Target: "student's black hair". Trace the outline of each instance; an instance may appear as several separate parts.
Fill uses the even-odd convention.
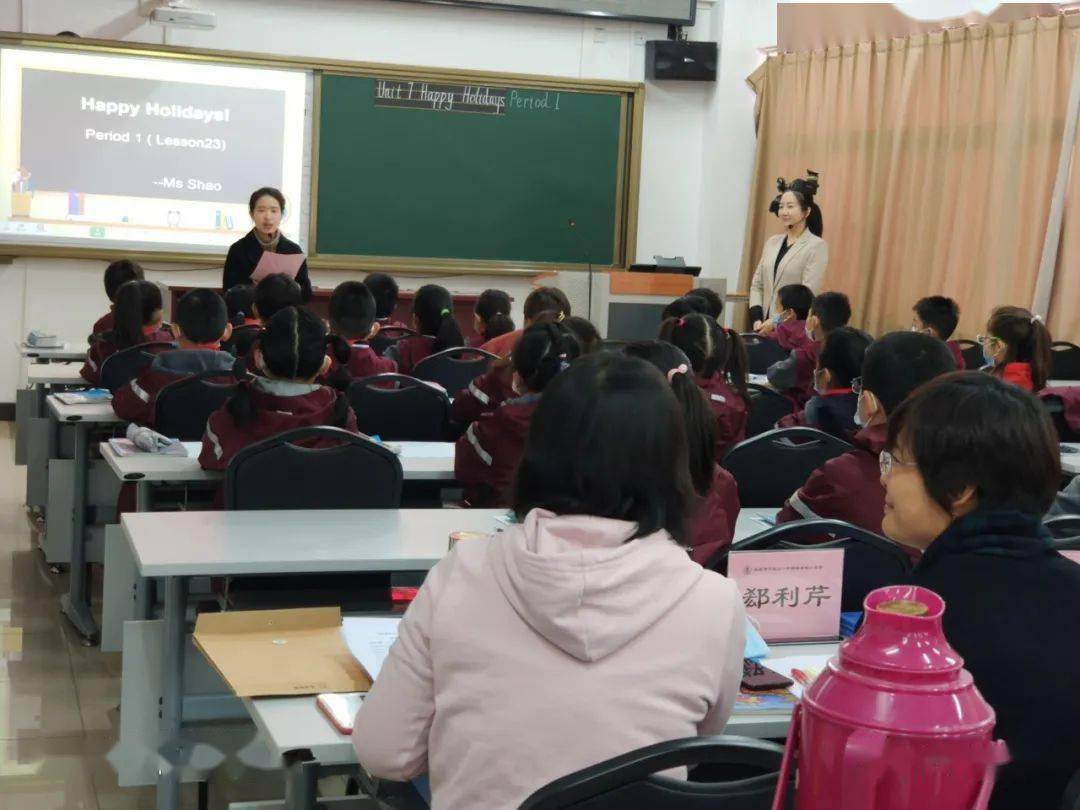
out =
[[[365,284],[359,281],[345,281],[337,286],[331,296],[329,303],[329,318],[331,326],[335,333],[348,340],[362,340],[368,337],[376,320],[374,297]]]
[[[268,374],[274,378],[293,381],[306,381],[318,374],[325,361],[328,345],[333,344],[333,337],[329,336],[322,320],[304,307],[287,306],[276,313],[269,321],[261,334],[258,345]],[[235,393],[228,401],[225,408],[238,424],[248,424],[255,418],[256,412],[250,390],[251,380],[243,380]],[[345,427],[348,409],[347,397],[339,396],[331,421],[332,426]]]
[[[987,325],[987,333],[1004,341],[1006,348],[1005,356],[999,363],[999,367],[1006,363],[1025,362],[1030,364],[1034,390],[1039,391],[1044,388],[1049,377],[1051,364],[1051,336],[1045,324],[1028,310],[1020,307],[1010,306],[1001,306],[993,311]]]
[[[464,337],[454,317],[452,296],[448,290],[440,285],[429,284],[421,287],[417,290],[413,303],[413,312],[422,334],[435,337],[432,354],[446,349],[465,345]]]
[[[486,322],[484,337],[489,340],[514,331],[516,327],[511,317],[500,313],[497,313],[489,318]]]
[[[262,187],[254,191],[249,198],[249,214],[253,215],[258,201],[262,196],[271,196],[279,205],[283,216],[286,208],[286,203],[284,195],[279,189],[272,187]]]
[[[749,366],[745,345],[737,331],[720,326],[713,318],[697,313],[680,318],[668,319],[661,324],[659,339],[671,343],[680,349],[689,359],[696,375],[707,380],[720,372],[725,379],[748,404],[750,400],[747,385]]]
[[[526,328],[515,345],[511,354],[511,366],[520,377],[526,389],[531,393],[541,393],[555,376],[565,369],[582,353],[580,344],[575,334],[563,324],[550,322],[531,325]]]
[[[475,307],[475,311],[480,320],[486,324],[496,314],[509,315],[511,311],[511,300],[509,294],[502,290],[496,289],[486,289],[479,296]]]
[[[587,515],[622,520],[637,524],[631,538],[640,538],[664,529],[681,545],[687,542],[688,514],[694,493],[688,465],[684,418],[677,400],[663,375],[650,363],[618,353],[602,352],[580,358],[555,378],[547,388],[535,412],[516,479],[513,508],[520,519],[537,507],[562,515]]]
[[[842,327],[832,331],[827,335],[822,349],[817,359],[817,368],[829,370],[831,377],[832,388],[850,388],[853,379],[860,376],[866,351],[871,342],[866,334],[849,327]]]
[[[692,289],[686,296],[693,297],[704,299],[708,306],[706,312],[712,317],[719,320],[723,313],[723,301],[720,295],[713,289],[706,287],[700,287]]]
[[[154,315],[164,307],[160,288],[152,282],[144,280],[134,280],[122,284],[117,291],[114,306],[114,327],[112,333],[112,341],[118,349],[128,348],[145,342],[143,328],[151,323]]]
[[[223,299],[213,289],[199,288],[188,292],[178,301],[174,320],[187,340],[196,343],[205,344],[220,341],[228,324],[227,308]]]
[[[524,319],[530,324],[541,312],[551,311],[564,318],[572,315],[571,306],[567,297],[561,289],[554,287],[538,287],[529,294],[524,303]]]
[[[599,349],[602,341],[599,331],[591,321],[581,316],[569,316],[561,322],[577,336],[583,354],[589,354]]]
[[[717,422],[704,393],[693,379],[693,370],[686,355],[673,344],[658,340],[632,342],[623,349],[626,354],[647,361],[656,367],[669,379],[671,387],[682,408],[686,428],[690,476],[696,493],[703,496],[712,488],[715,472],[716,456]]]
[[[905,331],[888,333],[872,343],[866,351],[861,372],[863,389],[873,394],[881,404],[886,414],[890,414],[918,387],[935,378],[955,370],[955,361],[947,346],[939,339],[928,334]]]
[[[692,314],[703,314],[711,316],[709,304],[704,298],[687,295],[674,300],[664,307],[661,314],[662,320],[682,317]]]
[[[390,317],[396,307],[399,294],[399,287],[396,281],[388,274],[377,272],[367,275],[363,282],[371,292],[374,297],[376,306],[376,318],[381,319]]]
[[[917,317],[925,326],[933,328],[941,340],[946,341],[952,336],[958,324],[960,313],[959,306],[953,299],[942,296],[928,296],[917,301],[913,309]]]
[[[302,296],[301,289],[298,283],[287,275],[282,273],[268,275],[260,280],[255,289],[255,304],[258,316],[265,325],[280,311],[289,306],[298,307],[302,305]]]
[[[808,317],[814,298],[813,292],[803,284],[790,284],[780,288],[778,292],[778,298],[782,309],[792,309],[798,320],[804,320]]]
[[[245,283],[235,285],[225,292],[224,298],[227,308],[229,318],[234,327],[243,325],[245,319],[254,317],[255,287],[252,283]]]
[[[814,296],[809,314],[817,316],[821,324],[821,328],[826,334],[834,330],[848,325],[852,313],[849,299],[844,293],[836,292],[825,292]]]
[[[109,301],[115,301],[116,293],[121,285],[131,280],[142,280],[144,276],[144,270],[138,263],[127,259],[123,259],[112,262],[108,265],[104,273],[104,287]]]
[[[950,514],[954,502],[969,487],[973,487],[979,509],[1011,509],[1041,518],[1052,504],[1061,480],[1060,448],[1057,435],[1047,411],[1035,396],[992,375],[971,371],[954,371],[925,384],[899,405],[889,418],[887,450],[902,449],[907,461],[917,464],[928,495]]]

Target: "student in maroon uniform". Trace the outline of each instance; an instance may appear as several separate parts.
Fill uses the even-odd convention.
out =
[[[953,354],[957,370],[964,370],[966,366],[959,343],[950,339],[958,324],[960,313],[959,307],[953,299],[942,296],[929,296],[919,300],[913,308],[912,331],[923,332],[943,340]]]
[[[592,322],[582,316],[571,316],[564,319],[560,322],[572,331],[579,340],[583,354],[590,354],[600,349],[602,340],[598,330]]]
[[[154,283],[143,280],[135,280],[124,283],[117,292],[113,311],[114,319],[113,328],[101,334],[91,343],[81,374],[82,378],[92,385],[100,385],[100,368],[106,359],[115,352],[145,343],[171,342],[174,338],[163,321],[163,302],[160,288]]]
[[[393,314],[397,305],[399,294],[399,287],[396,281],[388,274],[375,272],[368,275],[363,282],[371,292],[374,297],[376,305],[376,320],[381,328],[407,328],[406,324],[393,318]]]
[[[771,365],[767,370],[768,383],[780,392],[794,389],[799,392],[796,396],[806,399],[807,392],[812,392],[813,382],[812,376],[817,363],[817,356],[829,334],[837,329],[847,325],[851,316],[851,308],[847,296],[838,292],[824,292],[814,297],[805,326],[806,335],[809,340],[796,346],[787,358]]]
[[[719,294],[713,289],[705,287],[699,287],[691,290],[687,296],[704,300],[707,307],[706,313],[719,322],[723,313],[723,301]]]
[[[104,285],[107,296],[110,302],[110,310],[95,322],[91,334],[98,335],[112,330],[114,326],[114,318],[113,307],[119,287],[128,281],[144,279],[144,272],[141,266],[134,261],[123,259],[112,262],[108,265],[104,274]]]
[[[629,344],[625,349],[626,354],[648,361],[665,374],[681,406],[685,420],[689,454],[690,475],[696,496],[690,526],[691,557],[703,565],[718,551],[731,544],[740,508],[737,483],[731,473],[717,465],[715,451],[717,426],[704,393],[694,381],[693,371],[685,354],[672,344],[659,341],[642,341]]]
[[[954,370],[953,357],[943,342],[927,334],[908,332],[893,332],[876,341],[867,349],[863,363],[861,380],[852,387],[859,389],[855,421],[862,428],[853,438],[854,450],[830,460],[813,472],[805,484],[791,496],[779,514],[778,522],[787,522],[804,519],[827,518],[844,520],[881,535],[884,504],[884,490],[880,481],[878,457],[886,442],[888,416],[912,392],[927,381]]]
[[[469,345],[478,347],[489,341],[506,333],[514,331],[515,327],[510,315],[511,309],[511,298],[505,291],[496,289],[487,289],[482,292],[477,301],[474,312],[474,329],[476,333],[469,341]]]
[[[692,314],[699,313],[711,316],[709,302],[699,296],[692,296],[688,294],[672,301],[662,310],[661,319],[680,318]]]
[[[559,322],[532,325],[525,331],[512,353],[513,387],[521,396],[509,399],[492,412],[482,415],[456,443],[455,477],[465,488],[465,499],[471,506],[494,506],[509,505],[511,497],[510,486],[522,454],[531,419],[543,390],[552,379],[580,354],[580,346],[574,334]]]
[[[392,346],[386,351],[386,356],[395,361],[401,374],[411,375],[417,363],[429,356],[449,348],[464,346],[465,340],[454,317],[452,296],[447,289],[439,285],[430,284],[422,286],[417,292],[413,304],[413,328],[418,334],[403,339]]]
[[[520,337],[524,329],[533,324],[542,312],[554,312],[556,320],[560,321],[572,315],[570,302],[562,290],[555,287],[537,287],[527,296],[523,306],[524,328],[506,333],[483,343],[480,348],[502,357],[508,356]]]
[[[868,335],[850,327],[843,327],[830,333],[818,358],[813,375],[814,396],[807,404],[803,414],[805,426],[818,429],[847,441],[857,432],[858,427],[854,421],[858,396],[853,390],[852,383],[860,375],[866,351],[872,341]]]
[[[126,386],[117,391],[112,402],[115,413],[122,419],[153,426],[156,398],[166,385],[188,376],[212,370],[222,372],[221,382],[228,382],[232,377],[232,369],[235,359],[231,354],[220,350],[220,344],[230,336],[233,327],[228,323],[226,305],[217,293],[209,289],[194,289],[185,294],[177,304],[176,316],[171,331],[177,342],[178,348],[162,352]]]
[[[986,361],[992,374],[1029,392],[1038,392],[1045,388],[1051,365],[1051,335],[1041,319],[1025,309],[1013,306],[1000,306],[993,311],[986,327],[986,334],[977,336]]]
[[[382,373],[395,373],[398,367],[392,359],[379,357],[366,342],[378,333],[379,327],[375,319],[375,301],[369,289],[360,281],[346,281],[336,286],[329,303],[330,324],[333,334],[341,339],[342,346],[336,347],[330,368],[320,381],[343,390],[354,380]],[[342,363],[336,354],[342,350],[347,362]]]
[[[278,312],[269,322],[253,352],[254,362],[262,376],[252,376],[241,382],[238,392],[209,418],[199,460],[204,469],[224,470],[236,453],[251,444],[294,428],[313,426],[331,426],[357,432],[356,419],[345,396],[332,388],[314,382],[329,367],[330,359],[326,354],[328,335],[322,321],[307,309],[289,306]]]
[[[717,422],[716,458],[721,459],[732,446],[745,438],[749,399],[746,387],[748,365],[745,347],[737,332],[722,327],[711,317],[700,314],[693,314],[677,319],[669,319],[661,325],[659,338],[676,346],[689,358],[698,385],[705,393]]]
[[[254,301],[252,305],[252,310],[260,325],[264,327],[276,313],[287,307],[302,307],[302,291],[298,283],[285,274],[272,274],[261,279],[255,287]],[[258,373],[254,367],[253,354],[254,348],[262,334],[261,331],[246,338],[243,345],[234,346],[235,356],[244,358],[249,370]]]

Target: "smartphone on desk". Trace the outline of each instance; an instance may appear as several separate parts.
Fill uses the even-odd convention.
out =
[[[341,734],[348,735],[352,733],[356,715],[362,703],[365,693],[329,693],[317,695],[316,704]]]

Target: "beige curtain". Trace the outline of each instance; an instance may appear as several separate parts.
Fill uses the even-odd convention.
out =
[[[772,57],[749,79],[758,93],[758,146],[739,287],[746,289],[766,238],[780,229],[768,210],[778,176],[802,176],[807,168],[821,171],[819,195],[830,256],[825,286],[850,295],[856,323],[876,334],[910,325],[911,307],[922,295],[945,294],[959,301],[963,314],[957,336],[969,338],[982,331],[991,308],[1004,303],[1031,305],[1061,145],[1064,115],[1080,26],[1080,14],[961,29],[815,52]],[[1076,276],[1080,254],[1080,206],[1074,181],[1060,256]],[[1079,339],[1074,307],[1059,317],[1060,305],[1053,319]],[[1075,303],[1080,282],[1059,271],[1054,292],[1068,288]]]
[[[1047,322],[1053,337],[1058,340],[1068,340],[1080,344],[1080,145],[1074,152],[1058,257]]]

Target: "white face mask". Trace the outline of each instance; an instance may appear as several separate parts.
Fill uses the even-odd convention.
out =
[[[853,418],[856,425],[861,428],[865,428],[872,417],[865,416],[863,408],[864,399],[869,396],[866,391],[864,392],[858,397],[856,410]]]

